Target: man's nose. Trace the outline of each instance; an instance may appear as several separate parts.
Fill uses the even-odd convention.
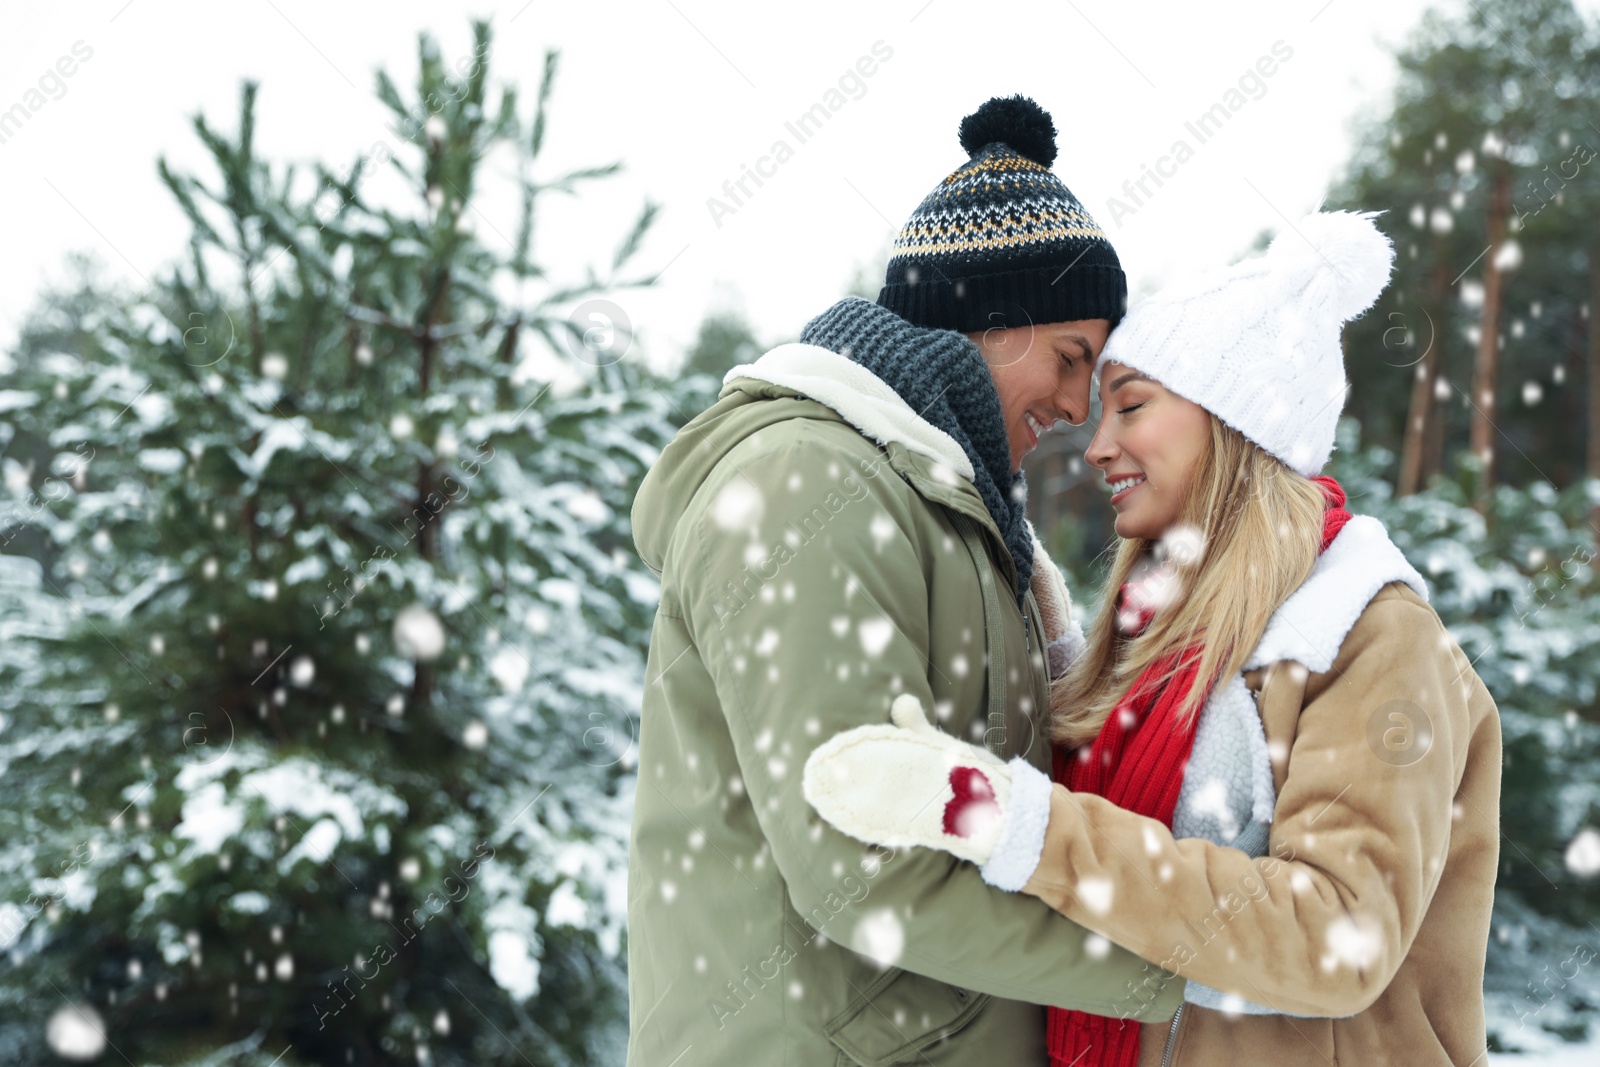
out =
[[[1086,385],[1082,392],[1082,397],[1076,399],[1068,394],[1058,394],[1058,409],[1063,419],[1073,426],[1082,426],[1087,420],[1089,409],[1088,393]]]

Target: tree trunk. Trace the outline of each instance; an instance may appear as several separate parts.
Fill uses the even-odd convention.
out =
[[[1439,322],[1429,321],[1429,331],[1424,351],[1417,361],[1403,437],[1402,457],[1396,495],[1403,497],[1414,494],[1425,486],[1430,472],[1425,459],[1430,429],[1438,417],[1434,391],[1439,372],[1440,323],[1444,317],[1444,297],[1447,290],[1446,270],[1442,262],[1436,264],[1430,273],[1429,283],[1430,302],[1439,313]]]
[[[1396,491],[1399,497],[1413,496],[1421,487],[1422,454],[1425,433],[1432,409],[1433,372],[1433,354],[1430,348],[1416,364],[1404,430],[1400,468]]]
[[[1480,320],[1480,335],[1475,365],[1472,397],[1473,405],[1470,433],[1470,448],[1482,460],[1482,474],[1476,506],[1480,512],[1486,512],[1495,477],[1494,460],[1495,404],[1498,376],[1500,315],[1502,300],[1503,274],[1498,259],[1504,243],[1510,206],[1510,179],[1504,167],[1496,167],[1492,182],[1488,221],[1489,247],[1485,253],[1483,305]]]
[[[1588,323],[1588,381],[1586,474],[1588,479],[1600,479],[1600,242],[1590,249],[1589,270],[1591,286]],[[1591,505],[1589,520],[1598,542],[1600,542],[1600,501]]]
[[[1443,474],[1445,465],[1444,448],[1450,417],[1450,405],[1455,396],[1454,386],[1446,380],[1446,371],[1442,351],[1435,377],[1432,416],[1427,426],[1422,447],[1423,453],[1421,467],[1420,484],[1427,487],[1435,477]]]

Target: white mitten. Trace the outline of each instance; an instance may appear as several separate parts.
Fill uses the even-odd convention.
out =
[[[1033,543],[1034,563],[1030,585],[1042,619],[1050,675],[1052,679],[1063,675],[1084,649],[1086,642],[1080,625],[1073,619],[1070,597],[1060,572],[1035,534],[1030,523],[1029,530]]]
[[[859,840],[893,847],[918,846],[942,849],[979,866],[985,882],[1008,891],[1020,890],[1037,867],[1049,818],[1051,780],[1019,756],[1006,763],[987,750],[961,741],[929,724],[917,697],[901,693],[890,706],[893,725],[868,725],[844,731],[817,748],[806,761],[802,785],[805,798],[832,826]]]

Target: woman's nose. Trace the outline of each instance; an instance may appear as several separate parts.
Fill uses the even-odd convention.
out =
[[[1091,466],[1102,469],[1116,457],[1116,446],[1109,438],[1102,424],[1095,434],[1085,452],[1085,459]]]

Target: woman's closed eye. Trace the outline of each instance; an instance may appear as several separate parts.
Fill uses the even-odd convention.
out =
[[[1148,401],[1117,409],[1117,413],[1125,415],[1137,410],[1145,405]]]

